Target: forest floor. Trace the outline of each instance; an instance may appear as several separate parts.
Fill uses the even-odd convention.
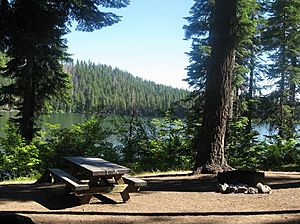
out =
[[[142,224],[155,223],[183,223],[194,224],[199,223],[212,224],[227,223],[248,224],[252,223],[269,224],[300,224],[300,172],[265,172],[266,176],[265,183],[272,188],[272,194],[221,194],[216,192],[217,181],[215,175],[167,175],[149,176],[144,178],[149,184],[139,192],[131,194],[131,199],[123,204],[119,194],[105,195],[113,200],[107,201],[102,201],[96,198],[92,198],[91,203],[84,205],[77,205],[72,197],[63,196],[64,185],[38,184],[24,182],[18,183],[0,183],[0,220],[9,213],[29,217],[36,224],[61,223],[59,224],[80,223],[90,224],[99,223],[121,224],[138,223]]]

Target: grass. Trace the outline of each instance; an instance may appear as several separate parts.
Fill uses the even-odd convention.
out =
[[[296,172],[300,172],[300,165],[298,164],[287,164],[283,165],[280,166],[276,167],[275,167],[272,169],[270,170],[277,171],[281,171],[294,172],[292,171]]]
[[[12,184],[25,183],[23,182],[30,183],[35,182],[37,180],[37,176],[34,176],[30,177],[20,177],[13,179],[8,180],[0,181],[0,185],[8,184]]]

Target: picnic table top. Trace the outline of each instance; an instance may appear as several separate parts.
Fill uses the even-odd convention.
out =
[[[92,176],[110,176],[121,175],[126,174],[132,172],[129,168],[113,163],[110,162],[100,158],[86,157],[64,157],[64,159],[72,164],[74,164],[78,168],[83,169],[88,172]]]

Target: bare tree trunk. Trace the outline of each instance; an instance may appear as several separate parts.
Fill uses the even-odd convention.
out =
[[[200,139],[197,148],[197,156],[194,168],[204,173],[213,173],[225,170],[229,168],[225,159],[224,151],[225,145],[225,138],[227,123],[230,111],[232,87],[232,77],[235,61],[235,36],[234,32],[236,13],[236,0],[216,0],[215,5],[211,36],[212,50],[211,57],[206,84],[205,103],[203,115],[203,123],[201,128]]]
[[[253,55],[250,60],[250,69],[249,86],[249,91],[247,95],[248,107],[247,116],[248,120],[246,128],[248,134],[249,133],[250,133],[252,129],[252,124],[253,114],[254,106],[252,100],[253,100],[254,84],[254,62]]]
[[[286,53],[287,40],[286,35],[287,37],[286,20],[286,13],[284,13],[283,18],[283,22],[284,20],[282,31],[283,31],[282,36],[282,55],[282,66],[280,74],[279,87],[279,116],[280,116],[278,128],[278,134],[282,139],[286,137],[287,133],[287,131],[285,123],[287,122],[287,118],[286,113],[284,108],[287,102],[286,89],[285,82],[286,84],[287,66],[287,51]]]
[[[20,130],[21,134],[25,139],[26,141],[30,141],[33,139],[34,129],[34,113],[35,107],[34,103],[35,99],[34,100],[35,94],[33,78],[33,61],[29,60],[27,62],[27,77],[24,83],[26,87],[26,91],[24,91],[23,96],[23,103],[22,108],[20,112],[21,117],[20,120]]]

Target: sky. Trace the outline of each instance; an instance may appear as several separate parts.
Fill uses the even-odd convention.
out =
[[[194,2],[193,0],[131,0],[130,5],[125,8],[119,9],[104,9],[107,11],[113,11],[118,15],[122,16],[121,21],[113,26],[107,27],[100,30],[89,33],[73,31],[66,36],[68,42],[69,52],[74,60],[89,60],[95,63],[105,64],[117,67],[130,73],[148,80],[178,88],[188,88],[187,82],[182,81],[186,76],[187,71],[185,69],[189,63],[186,53],[190,51],[191,41],[184,40],[184,34],[183,25],[187,25],[187,21],[183,18],[189,16],[189,11]]]

